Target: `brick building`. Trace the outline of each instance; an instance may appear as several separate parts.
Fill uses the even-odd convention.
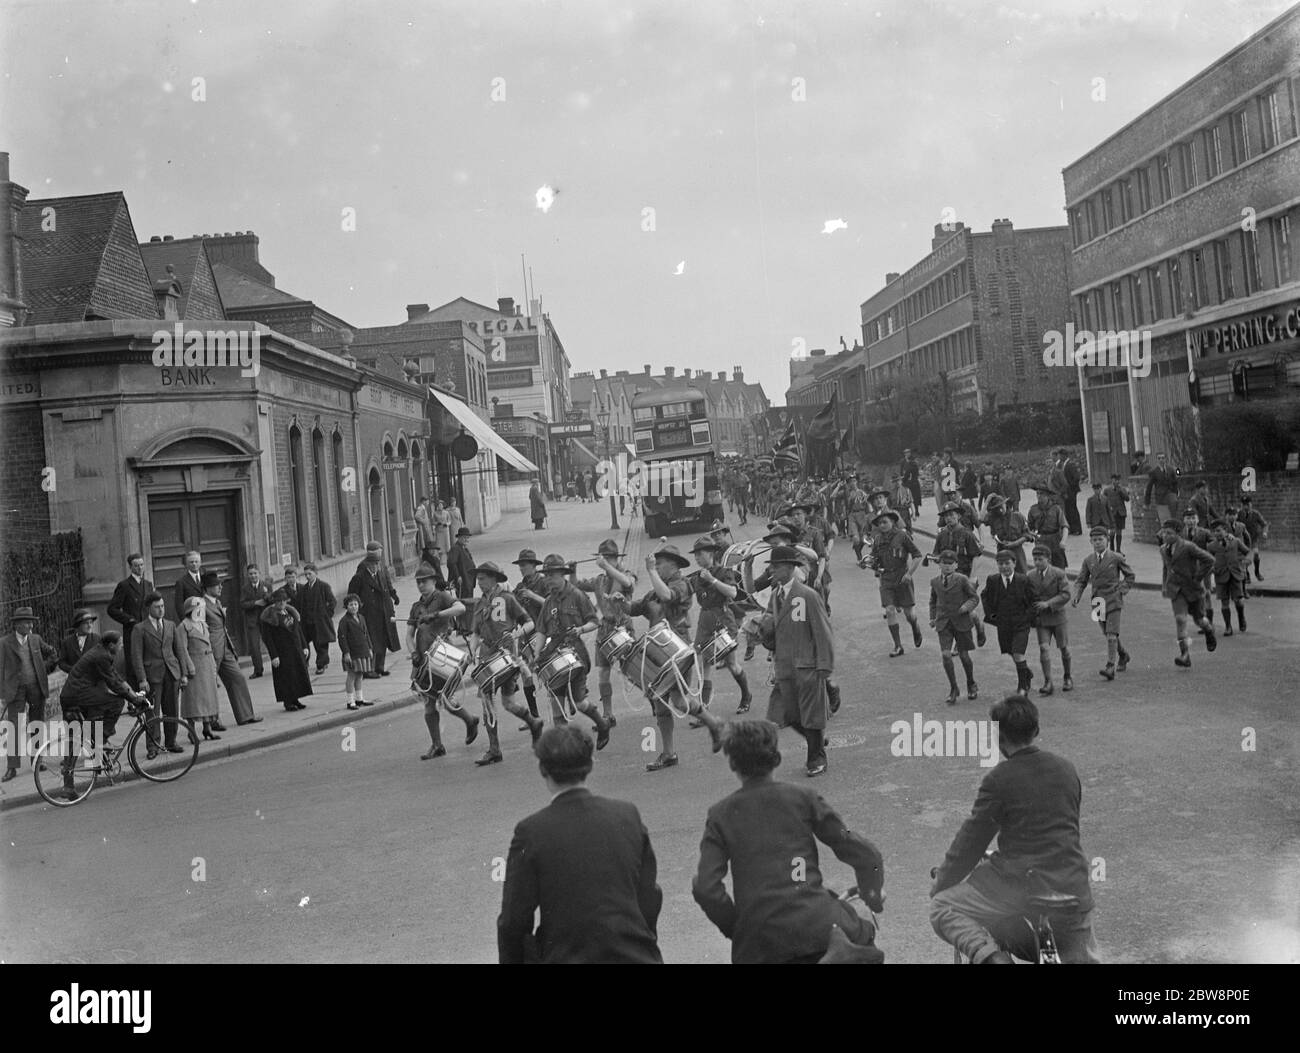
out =
[[[4,535],[8,546],[54,532],[81,527],[85,538],[85,601],[102,614],[131,550],[146,554],[148,576],[165,587],[179,575],[185,550],[198,549],[206,566],[229,575],[225,602],[237,605],[243,566],[251,561],[271,570],[283,562],[316,559],[325,578],[341,589],[372,536],[385,541],[390,561],[403,570],[412,563],[414,530],[402,501],[410,480],[399,473],[385,477],[383,436],[391,436],[393,458],[422,446],[425,388],[398,377],[385,376],[253,321],[232,321],[224,312],[219,269],[205,244],[139,243],[122,193],[23,201],[25,190],[0,180],[0,196],[19,204],[15,225],[0,238],[15,326],[0,329],[0,389],[6,397],[2,433],[8,470],[0,475]],[[182,345],[180,361],[163,355],[162,333]],[[368,467],[381,473],[379,495],[363,487]],[[363,442],[362,419],[379,434]]]
[[[1295,248],[1300,215],[1300,8],[1292,8],[1179,87],[1063,170],[1064,187],[1073,243],[1071,262],[1074,323],[1090,331],[1133,331],[1150,340],[1150,371],[1121,360],[1083,367],[1086,435],[1090,466],[1098,474],[1127,473],[1136,451],[1163,453],[1186,471],[1202,465],[1200,434],[1203,415],[1228,403],[1259,400],[1265,408],[1300,398],[1300,259]],[[1270,483],[1260,493],[1284,492]]]
[[[930,253],[905,272],[887,274],[885,287],[861,304],[865,397],[869,401],[882,397],[901,374],[940,379],[946,384],[951,413],[983,413],[1030,407],[1078,413],[1077,381],[1073,371],[1043,365],[1044,332],[1061,331],[1069,318],[1068,227],[1015,229],[1009,219],[997,219],[988,233],[976,233],[961,223],[935,226]]]

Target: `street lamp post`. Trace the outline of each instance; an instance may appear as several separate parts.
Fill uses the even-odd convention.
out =
[[[611,530],[620,530],[615,501],[614,486],[612,482],[613,473],[609,471],[611,452],[610,434],[609,430],[610,414],[608,403],[602,403],[597,415],[597,419],[603,432],[605,452],[606,472],[609,494],[608,493],[611,521]]]

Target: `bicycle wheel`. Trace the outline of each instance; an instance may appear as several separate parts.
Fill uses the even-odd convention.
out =
[[[38,793],[46,802],[57,807],[70,807],[85,799],[94,789],[98,772],[95,756],[82,748],[81,736],[73,730],[78,724],[64,726],[61,733],[43,743],[32,760],[34,782]]]
[[[126,746],[128,760],[133,770],[146,780],[159,783],[174,781],[187,773],[197,760],[199,748],[199,739],[186,722],[171,716],[155,716],[135,728]],[[181,752],[172,752],[167,749],[168,742],[181,747]]]

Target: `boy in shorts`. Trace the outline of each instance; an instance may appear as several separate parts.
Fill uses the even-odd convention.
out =
[[[1131,657],[1120,642],[1120,620],[1124,597],[1135,582],[1135,576],[1122,553],[1109,548],[1110,534],[1105,528],[1095,527],[1089,532],[1093,551],[1082,562],[1076,582],[1072,606],[1077,606],[1085,588],[1091,585],[1094,602],[1094,616],[1106,638],[1108,653],[1106,665],[1099,674],[1110,682],[1114,680],[1116,669],[1121,672],[1126,670]],[[1095,602],[1097,598],[1103,598],[1105,607]]]

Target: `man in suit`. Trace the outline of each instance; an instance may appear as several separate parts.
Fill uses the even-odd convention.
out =
[[[97,619],[90,609],[78,609],[73,616],[73,625],[60,642],[58,668],[68,674],[87,649],[92,648],[99,643],[100,637],[94,630]]]
[[[304,565],[304,572],[308,582],[299,589],[296,607],[301,615],[304,639],[315,648],[315,672],[320,675],[329,664],[329,643],[336,639],[333,618],[336,600],[328,584],[319,578],[317,566],[310,562]]]
[[[1154,495],[1157,520],[1162,523],[1171,517],[1170,509],[1176,501],[1179,489],[1179,474],[1177,470],[1169,467],[1164,452],[1156,455],[1156,465],[1147,469],[1148,481],[1144,495],[1144,505],[1150,505]]]
[[[144,556],[139,553],[133,553],[128,556],[129,575],[117,584],[107,608],[107,614],[122,626],[123,646],[129,653],[129,645],[134,626],[145,618],[145,598],[154,591],[153,583],[144,577]],[[128,672],[128,678],[133,674]]]
[[[1056,489],[1061,499],[1068,525],[1070,535],[1077,536],[1083,534],[1077,505],[1078,496],[1081,491],[1081,472],[1065,447],[1056,451],[1060,484]]]
[[[46,701],[49,693],[48,671],[57,659],[57,651],[33,631],[36,621],[32,607],[18,607],[11,617],[11,632],[0,639],[0,703],[3,707],[3,722],[9,744],[6,770],[0,780],[7,782],[16,776],[23,751],[21,744],[26,740],[26,722],[44,722]]]
[[[1118,473],[1112,473],[1109,486],[1103,491],[1103,497],[1109,510],[1111,520],[1110,527],[1109,546],[1116,552],[1122,552],[1122,538],[1128,515],[1128,506],[1131,496],[1127,488],[1122,485],[1121,478]]]
[[[192,596],[203,598],[205,592],[202,583],[202,556],[196,551],[186,552],[184,560],[185,572],[175,582],[173,588],[173,619],[179,622],[184,616],[185,602]]]
[[[1001,653],[1011,655],[1017,671],[1017,692],[1026,696],[1032,680],[1032,673],[1025,660],[1035,601],[1026,576],[1015,571],[1015,558],[1013,553],[1002,549],[997,555],[998,572],[988,576],[982,595],[986,623],[996,626]]]
[[[1091,482],[1092,493],[1087,500],[1085,508],[1085,522],[1090,531],[1095,527],[1100,526],[1106,529],[1109,535],[1113,531],[1114,525],[1111,505],[1104,494],[1100,479]]]
[[[873,842],[850,830],[829,804],[810,787],[775,781],[771,774],[781,761],[777,727],[769,721],[743,720],[727,724],[723,747],[742,787],[709,809],[692,892],[711,922],[731,941],[733,964],[812,964],[824,959],[836,928],[863,952],[858,961],[880,963],[884,956],[874,948],[875,925],[871,913],[883,911],[883,857]],[[818,840],[854,870],[861,899],[867,909],[860,913],[825,887],[818,863]],[[728,894],[724,880],[730,868],[734,896]],[[800,871],[792,881],[792,868]]]
[[[383,562],[383,548],[379,543],[371,541],[366,547],[366,556],[350,580],[347,591],[358,595],[361,601],[361,617],[366,623],[374,655],[374,668],[372,672],[363,674],[364,678],[377,678],[392,673],[384,668],[387,650],[395,652],[400,648],[394,624],[390,635],[390,625],[393,621],[398,595],[392,585]]]
[[[1158,535],[1163,573],[1162,594],[1170,600],[1175,620],[1180,655],[1173,660],[1180,668],[1191,668],[1187,623],[1189,617],[1205,631],[1207,652],[1212,652],[1218,647],[1213,625],[1206,617],[1204,579],[1213,569],[1214,556],[1180,534],[1184,524],[1172,518],[1165,521]]]
[[[184,644],[176,630],[176,624],[165,618],[165,603],[161,594],[152,591],[145,599],[145,618],[132,636],[128,666],[137,684],[146,686],[160,716],[178,717],[178,689],[184,687],[188,681],[184,673]],[[175,725],[165,724],[165,749],[170,752],[184,752],[175,742]]]
[[[1020,503],[1021,480],[1009,461],[1003,465],[999,475],[999,491],[1003,497],[1009,510],[1018,512]]]
[[[247,580],[241,594],[241,603],[246,640],[249,647],[254,669],[251,680],[263,676],[264,670],[260,623],[261,614],[271,604],[272,588],[269,583],[262,580],[257,564],[249,564],[246,570]]]
[[[205,614],[216,671],[226,690],[237,726],[258,722],[263,718],[255,716],[247,683],[239,667],[235,648],[228,630],[228,612],[221,602],[223,588],[220,573],[209,570],[201,576],[204,589]],[[211,727],[215,732],[227,730],[218,720],[213,720]]]
[[[508,854],[498,927],[499,962],[506,965],[533,961],[550,964],[661,964],[656,927],[664,895],[656,883],[657,864],[648,833],[634,804],[593,796],[583,785],[593,766],[593,742],[588,734],[572,724],[546,729],[535,746],[539,769],[551,797],[550,804],[517,824]],[[540,909],[540,922],[534,930],[535,915]]]
[[[290,605],[297,609],[299,586],[297,578],[298,572],[296,566],[290,565],[285,567],[281,588],[286,592]]]
[[[468,545],[468,540],[471,535],[468,527],[462,527],[458,530],[453,546],[447,556],[447,571],[449,586],[458,597],[465,598],[473,596],[476,578],[476,566]]]
[[[1081,782],[1071,762],[1032,745],[1040,730],[1037,706],[1022,695],[1012,695],[991,706],[990,716],[999,726],[999,748],[1005,760],[988,772],[981,784],[972,812],[955,837],[932,885],[930,919],[934,932],[977,964],[1012,964],[1012,957],[1000,946],[994,932],[1024,916],[1037,914],[1029,897],[1049,892],[1075,897],[1076,909],[1053,913],[1052,924],[1059,952],[1064,963],[1100,963],[1092,928],[1093,903],[1089,883],[1089,866],[1080,841]],[[999,849],[986,861],[983,853],[996,834]]]
[[[795,578],[795,571],[802,561],[798,549],[782,544],[771,551],[769,570],[773,583],[769,609],[773,621],[774,681],[768,708],[768,718],[780,727],[790,726],[805,738],[807,751],[806,773],[810,778],[824,774],[828,765],[823,736],[828,716],[828,698],[826,683],[834,672],[834,644],[829,617],[818,593]]]
[[[978,688],[974,678],[972,652],[975,644],[972,638],[973,614],[979,605],[978,590],[968,577],[957,570],[958,555],[952,548],[946,548],[939,553],[941,573],[932,578],[929,609],[929,625],[938,632],[943,667],[950,686],[950,692],[945,702],[950,705],[956,704],[960,695],[951,652],[956,650],[965,673],[969,700],[978,698]]]

